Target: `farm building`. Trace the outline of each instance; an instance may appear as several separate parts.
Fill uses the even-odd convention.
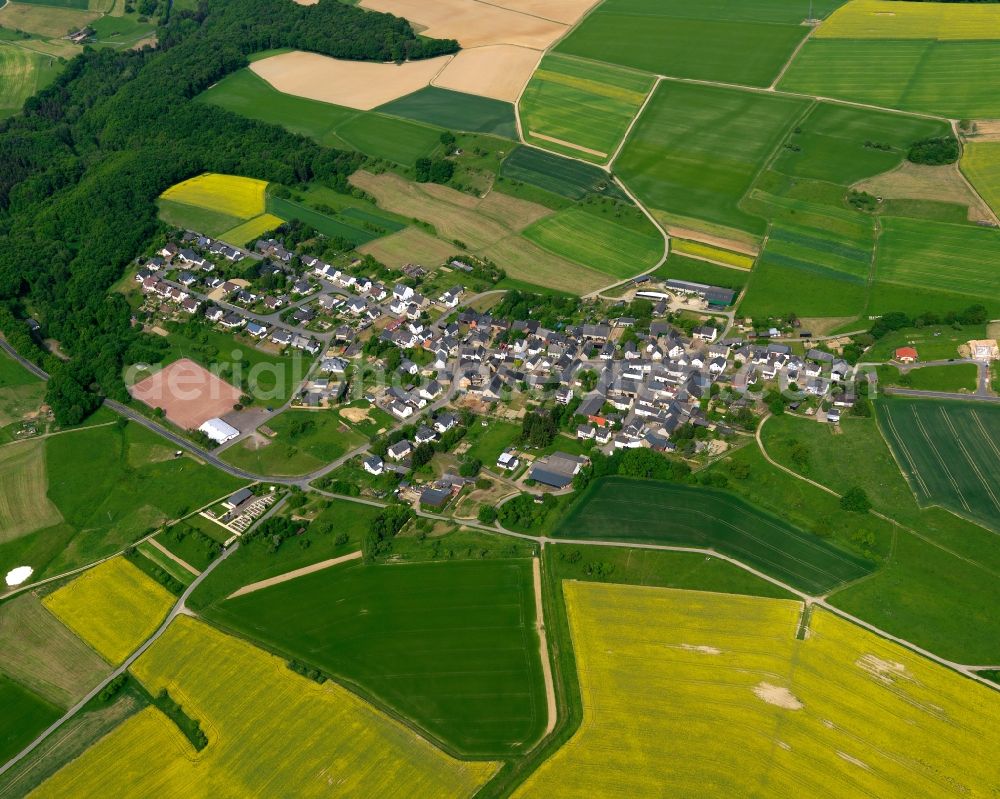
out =
[[[706,300],[710,306],[723,307],[731,305],[735,296],[735,291],[728,289],[694,282],[675,279],[669,279],[664,283],[668,289],[684,293],[696,295]]]
[[[237,437],[240,433],[239,430],[226,423],[221,419],[217,417],[206,420],[198,429],[205,434],[219,445]]]

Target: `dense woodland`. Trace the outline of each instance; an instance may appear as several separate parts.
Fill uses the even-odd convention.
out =
[[[364,156],[325,148],[276,126],[255,122],[192,99],[226,74],[247,65],[247,55],[270,48],[294,47],[346,58],[381,61],[431,57],[459,49],[454,40],[430,40],[417,36],[405,20],[327,0],[313,7],[262,0],[206,0],[197,11],[176,12],[158,31],[159,48],[130,52],[86,49],[50,87],[26,102],[24,113],[0,124],[0,328],[21,351],[52,370],[48,399],[61,423],[78,422],[98,404],[101,395],[127,400],[120,370],[126,361],[155,360],[159,344],[130,327],[130,309],[122,297],[107,292],[129,263],[163,229],[156,216],[155,198],[170,185],[204,171],[234,173],[287,184],[318,178],[337,188],[346,188],[346,177],[360,166]],[[65,364],[48,357],[28,339],[22,319],[36,315],[73,360]]]

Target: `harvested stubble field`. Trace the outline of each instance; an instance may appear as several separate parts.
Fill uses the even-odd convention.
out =
[[[807,103],[799,99],[724,88],[664,81],[659,86],[628,138],[614,167],[623,180],[649,206],[663,212],[695,218],[716,226],[763,235],[766,221],[741,211],[739,203],[795,119],[807,109]]]
[[[888,172],[856,184],[853,188],[887,200],[899,199],[908,200],[934,201],[962,206],[965,212],[962,216],[972,222],[992,222],[994,217],[989,207],[968,184],[956,164],[936,166],[920,165],[905,161],[898,167]]]
[[[175,597],[119,555],[87,571],[44,599],[43,605],[110,663],[119,664],[154,632],[175,602]]]
[[[451,256],[456,254],[456,246],[452,243],[442,240],[419,229],[412,227],[368,243],[359,248],[359,252],[371,255],[379,261],[393,268],[399,268],[410,263],[416,263],[428,268],[432,268],[442,264]]]
[[[760,570],[800,590],[818,594],[871,573],[872,564],[778,518],[725,491],[663,482],[611,477],[596,481],[589,486],[556,530],[559,538],[580,539],[608,538],[627,542],[657,543],[714,549]]]
[[[162,408],[167,419],[182,429],[197,429],[205,420],[220,416],[230,411],[240,399],[242,391],[186,357],[173,362],[132,386],[130,390],[131,395],[151,408]]]
[[[532,13],[522,13],[499,4],[480,3],[475,0],[440,0],[434,3],[427,3],[422,0],[361,0],[360,5],[365,8],[391,13],[406,19],[420,28],[423,35],[435,38],[454,38],[465,48],[474,48],[486,45],[509,44],[539,50],[545,49],[567,30],[567,25]],[[578,5],[581,15],[594,0],[581,0]]]
[[[452,59],[450,55],[419,61],[408,61],[399,65],[335,59],[315,53],[292,51],[253,62],[249,69],[280,92],[314,100],[360,110],[369,110],[428,86],[430,82]]]
[[[359,687],[464,755],[476,757],[506,756],[526,750],[537,741],[546,725],[546,707],[535,621],[531,560],[526,559],[368,565],[357,562],[325,570],[224,602],[210,610],[210,618]]]
[[[990,529],[1000,532],[1000,477],[996,467],[1000,454],[1000,409],[988,404],[894,398],[876,403],[880,428],[920,504],[938,504],[960,515],[968,517]]]
[[[101,14],[80,8],[60,7],[8,0],[6,4],[0,8],[0,26],[12,30],[21,30],[47,37],[58,39],[66,34],[68,30],[79,30],[98,19]]]
[[[284,661],[188,617],[179,617],[156,644],[137,661],[133,671],[153,695],[165,687],[182,705],[187,716],[198,720],[209,739],[208,746],[198,755],[171,721],[151,707],[131,718],[42,785],[35,795],[42,798],[88,795],[191,795],[210,785],[218,796],[268,795],[325,796],[331,795],[384,796],[404,786],[408,797],[467,797],[495,772],[495,763],[463,762],[452,759],[409,730],[330,681],[321,686],[290,671]]]
[[[537,50],[516,45],[498,44],[461,50],[432,81],[434,86],[511,103],[515,102],[538,63],[541,53]],[[460,124],[453,126],[465,130]]]
[[[1000,720],[1000,697],[994,692],[821,610],[814,611],[805,639],[795,637],[803,606],[790,601],[657,588],[569,582],[563,584],[580,681],[583,716],[581,729],[514,794],[519,797],[664,796],[788,796],[815,797],[869,795],[884,797],[987,795],[1000,778],[993,731]]]
[[[102,658],[43,606],[41,601],[34,593],[25,592],[0,605],[0,671],[18,681],[54,704],[65,708],[77,701],[106,675],[109,668]]]
[[[587,160],[602,162],[613,152],[654,84],[652,76],[619,67],[564,55],[554,54],[545,57],[528,84],[520,101],[521,121],[528,139],[534,138],[540,146]]]

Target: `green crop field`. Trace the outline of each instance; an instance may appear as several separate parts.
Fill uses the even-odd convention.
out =
[[[653,76],[610,65],[553,53],[545,57],[527,85],[520,102],[521,119],[527,137],[539,146],[595,162],[604,162],[615,149],[654,84]]]
[[[607,174],[598,168],[534,148],[521,146],[516,148],[501,164],[500,178],[512,181],[519,181],[572,200],[582,199],[589,194],[600,194],[618,199],[627,200],[626,196],[608,178]]]
[[[808,31],[802,24],[808,8],[777,0],[762,0],[752,3],[733,3],[715,2],[691,4],[680,0],[606,0],[557,46],[556,51],[626,66],[657,74],[768,87]],[[825,0],[814,5],[814,16],[823,16],[840,3]]]
[[[524,231],[523,235],[547,250],[620,279],[631,277],[654,266],[663,255],[664,247],[663,239],[652,223],[644,218],[637,226],[626,226],[592,212],[583,207],[577,206],[562,211],[538,221]]]
[[[517,139],[514,109],[512,104],[499,100],[429,86],[379,107],[379,112],[437,126],[442,128],[489,134],[511,139]]]
[[[199,101],[213,104],[247,117],[282,126],[293,132],[307,136],[326,146],[355,149],[377,158],[382,158],[405,165],[412,165],[417,158],[430,155],[440,144],[439,137],[442,129],[423,122],[419,123],[375,112],[364,112],[285,94],[276,90],[247,68],[231,74],[200,95]]]
[[[746,270],[731,268],[677,254],[672,250],[667,262],[654,274],[658,277],[680,279],[733,289],[738,292],[746,285],[751,273]]]
[[[37,576],[65,571],[116,551],[168,518],[175,518],[239,487],[242,482],[189,457],[174,458],[174,448],[137,423],[86,428],[36,442],[11,445],[11,449],[40,444],[45,447],[44,472],[49,487],[39,495],[56,509],[64,521],[56,523],[47,519],[44,527],[21,531],[17,538],[0,544],[0,572],[25,564],[34,567]]]
[[[789,147],[781,148],[772,166],[774,170],[790,176],[831,182],[846,186],[894,168],[902,162],[910,145],[917,140],[951,134],[947,122],[893,113],[862,109],[830,103],[818,103],[788,136]]]
[[[524,751],[537,740],[545,726],[546,711],[536,633],[531,561],[526,559],[387,565],[354,564],[328,569],[227,601],[211,610],[212,619],[356,685],[465,755],[492,756]]]
[[[1000,97],[982,77],[1000,70],[1000,41],[937,42],[930,40],[883,40],[812,39],[806,43],[780,82],[780,89],[953,117],[990,118],[1000,115]]]
[[[0,42],[0,119],[18,112],[26,99],[47,86],[61,70],[61,65],[55,56],[46,55],[14,45]]]
[[[378,238],[379,234],[363,227],[364,220],[343,221],[287,198],[267,195],[267,207],[269,212],[286,220],[298,220],[309,225],[326,236],[333,238],[340,238],[352,242],[355,246],[364,244]],[[385,221],[380,219],[372,224],[384,225]]]
[[[1000,213],[1000,142],[981,142],[973,141],[965,144],[961,161],[961,169],[969,180],[995,213]]]
[[[762,236],[766,223],[740,210],[739,203],[795,119],[808,108],[805,100],[700,85],[664,82],[658,86],[653,97],[631,133],[615,166],[622,179],[646,204],[666,214],[686,217]]]
[[[914,300],[903,306],[893,304],[897,297],[905,298],[909,288],[934,293],[947,310],[958,310],[974,303],[984,303],[994,316],[1000,309],[1000,272],[995,267],[994,261],[1000,242],[1000,230],[920,220],[888,218],[883,221],[876,259],[876,292],[871,310],[876,313],[901,310],[917,313],[928,308],[916,294]],[[885,284],[899,291],[890,300],[878,299],[878,287]]]
[[[659,482],[614,477],[601,480],[588,487],[558,528],[558,537],[580,539],[597,538],[705,547],[712,547],[804,591],[821,593],[871,572],[871,564],[724,491]]]
[[[876,403],[880,427],[920,504],[938,504],[1000,533],[1000,478],[996,466],[1000,453],[1000,409],[988,404],[894,398]]]
[[[334,411],[326,410],[312,411],[291,409],[283,412],[267,422],[267,426],[277,434],[272,438],[261,435],[260,440],[249,438],[228,448],[221,454],[226,462],[257,474],[294,475],[307,473],[319,468],[365,442],[364,438],[349,428]]]
[[[44,729],[62,715],[59,709],[23,686],[0,674],[0,706],[4,710],[0,718],[0,762],[5,762],[26,746]]]

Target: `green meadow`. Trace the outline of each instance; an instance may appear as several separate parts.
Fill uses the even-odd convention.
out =
[[[543,147],[575,157],[600,163],[605,161],[614,151],[655,82],[652,76],[610,65],[558,54],[552,54],[545,57],[527,85],[520,101],[521,119],[528,139]]]
[[[27,98],[32,96],[52,82],[62,69],[59,59],[54,56],[40,53],[12,44],[0,42],[0,119],[19,112]]]
[[[731,268],[689,257],[671,252],[666,263],[654,274],[659,277],[692,281],[732,289],[739,291],[745,286],[751,275],[749,270]]]
[[[62,712],[56,707],[19,684],[0,674],[0,707],[4,708],[0,721],[0,762],[5,762],[19,752],[49,725],[61,716]]]
[[[355,563],[321,571],[215,605],[210,618],[351,684],[466,756],[502,756],[525,751],[541,736],[547,718],[537,638],[531,560],[525,559],[374,565]]]

